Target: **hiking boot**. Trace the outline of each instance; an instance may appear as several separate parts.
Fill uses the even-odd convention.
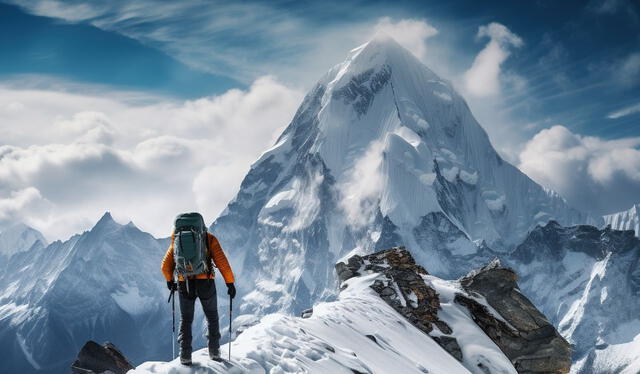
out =
[[[192,365],[192,361],[190,357],[180,357],[180,362],[181,364],[186,366],[190,366]]]
[[[209,356],[211,360],[217,361],[221,361],[220,352],[219,348],[210,348],[209,351]]]
[[[180,356],[180,363],[183,365],[188,366],[192,365],[191,353],[182,353],[181,351]]]

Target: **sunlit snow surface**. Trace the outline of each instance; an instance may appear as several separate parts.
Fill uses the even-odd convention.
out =
[[[164,373],[282,373],[368,373],[439,374],[474,373],[485,374],[476,364],[481,363],[493,373],[516,373],[509,361],[460,306],[453,303],[453,295],[458,289],[456,283],[431,278],[427,279],[443,295],[442,316],[458,335],[465,357],[464,363],[460,363],[445,351],[431,338],[410,324],[368,287],[377,274],[348,280],[346,289],[342,291],[338,301],[317,304],[311,317],[306,319],[278,314],[272,314],[263,318],[260,323],[243,332],[232,344],[232,362],[219,363],[209,360],[205,348],[193,354],[194,365],[190,368],[181,365],[178,359],[168,362],[146,362],[129,374]],[[228,344],[221,348],[224,358],[228,352]]]

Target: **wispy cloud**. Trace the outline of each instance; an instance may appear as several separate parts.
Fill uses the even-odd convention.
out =
[[[367,15],[370,8],[362,8],[359,18],[343,19],[339,4],[328,7],[312,3],[298,4],[296,10],[289,9],[278,2],[259,2],[255,1],[239,2],[189,0],[174,2],[143,0],[132,2],[111,1],[7,0],[34,14],[61,19],[70,22],[90,24],[104,30],[121,34],[163,51],[178,60],[195,69],[229,77],[248,84],[260,76],[270,74],[288,82],[298,82],[302,80],[308,85],[344,56],[349,50],[370,38],[377,28],[389,30],[418,48],[417,53],[423,53],[423,46],[418,43],[424,35],[435,32],[432,27],[418,20],[395,21]],[[328,16],[333,22],[320,24],[308,18],[309,14]]]
[[[477,96],[488,96],[498,94],[500,90],[501,66],[511,53],[511,48],[517,48],[522,46],[523,42],[521,38],[509,30],[506,26],[495,22],[479,28],[477,36],[479,38],[489,37],[489,42],[485,47],[476,57],[471,67],[465,74],[465,87],[470,94]]]
[[[427,47],[425,41],[429,38],[438,34],[438,30],[423,19],[401,19],[395,23],[390,17],[382,17],[374,27],[375,32],[387,34],[404,46],[416,55],[421,61],[426,62],[427,52]]]
[[[616,82],[623,88],[632,88],[640,84],[640,52],[633,52],[621,59],[616,63],[613,66],[611,71]]]
[[[610,113],[607,116],[608,119],[616,119],[624,117],[640,112],[640,103],[635,104]]]

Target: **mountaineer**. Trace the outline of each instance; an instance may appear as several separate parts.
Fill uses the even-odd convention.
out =
[[[191,365],[192,341],[192,324],[194,316],[195,299],[199,297],[208,325],[207,333],[209,357],[213,360],[220,360],[220,348],[219,344],[220,336],[217,305],[217,298],[214,280],[215,275],[213,265],[218,268],[224,279],[231,299],[235,298],[236,292],[234,281],[234,275],[227,259],[216,237],[207,231],[203,218],[199,213],[184,213],[176,217],[170,245],[162,261],[161,268],[170,291],[178,291],[180,310],[180,323],[178,339],[180,346],[180,362],[184,365]],[[174,272],[178,277],[178,284],[174,279]]]

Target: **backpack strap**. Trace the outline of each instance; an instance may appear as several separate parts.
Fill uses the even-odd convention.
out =
[[[209,240],[207,228],[205,227],[203,232],[204,234],[204,238],[206,251],[207,271],[208,278],[211,278],[213,274],[213,263],[211,253],[210,254]]]

